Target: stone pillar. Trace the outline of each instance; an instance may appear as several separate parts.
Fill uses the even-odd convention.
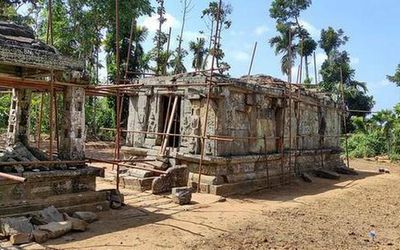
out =
[[[29,117],[31,105],[31,101],[32,91],[25,89],[13,89],[10,111],[8,127],[7,140],[7,145],[12,146],[19,142],[23,143],[25,145],[29,145]]]
[[[60,158],[64,160],[85,160],[85,141],[86,137],[85,120],[85,111],[84,107],[85,99],[85,92],[84,88],[78,87],[67,87],[64,91],[64,102],[63,113],[64,117],[62,125],[62,131],[60,134]]]
[[[144,93],[139,93],[139,96],[130,97],[129,102],[129,112],[127,128],[128,131],[141,131],[147,131],[148,111],[148,96]],[[127,134],[126,142],[127,146],[142,147],[144,146],[146,135],[142,133],[128,133]]]

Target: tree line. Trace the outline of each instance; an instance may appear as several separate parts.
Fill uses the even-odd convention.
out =
[[[39,39],[49,42],[63,54],[79,59],[85,63],[85,71],[90,77],[90,84],[99,84],[99,69],[106,68],[109,83],[114,83],[117,74],[129,80],[140,77],[144,72],[156,75],[178,74],[189,71],[183,61],[191,54],[191,67],[198,72],[207,68],[211,56],[215,56],[217,68],[221,69],[221,73],[226,73],[230,66],[224,61],[225,53],[222,45],[223,33],[233,25],[230,16],[233,10],[231,5],[224,1],[220,9],[218,1],[210,1],[207,7],[197,16],[207,24],[205,30],[199,32],[198,37],[192,41],[186,41],[184,35],[187,18],[191,13],[194,4],[193,0],[180,0],[182,11],[180,32],[176,38],[177,44],[176,48],[171,48],[171,32],[165,32],[166,15],[165,0],[157,0],[154,7],[149,0],[119,0],[119,35],[120,67],[117,73],[116,54],[115,1],[91,0],[51,0],[52,20],[50,30],[49,25],[49,0],[3,0],[0,4],[0,18],[31,26],[37,33]],[[350,53],[343,48],[350,39],[341,28],[327,27],[321,30],[319,39],[315,40],[301,22],[301,14],[312,5],[312,0],[273,0],[269,9],[269,16],[276,21],[276,35],[268,40],[276,55],[281,55],[281,71],[292,82],[302,83],[309,87],[316,87],[330,94],[338,101],[344,96],[348,110],[356,110],[371,111],[375,103],[368,91],[366,83],[355,79],[355,69],[351,67]],[[384,111],[369,117],[367,112],[348,112],[347,123],[348,133],[353,133],[350,139],[350,146],[355,156],[398,152],[397,146],[383,145],[378,151],[365,146],[364,153],[356,152],[364,145],[376,146],[382,144],[376,143],[370,137],[377,139],[388,138],[395,144],[398,139],[398,106],[392,111]],[[115,126],[115,98],[87,98],[87,124],[89,135],[103,135],[98,128]],[[156,15],[158,22],[158,29],[152,38],[153,46],[149,51],[144,51],[143,44],[150,38],[148,29],[137,24],[138,17]],[[309,70],[310,60],[318,47],[325,53],[326,58],[318,71],[319,79],[311,75]],[[5,127],[8,119],[8,95],[0,97],[0,127]],[[38,117],[40,103],[38,95],[34,95],[32,106],[33,117]],[[400,86],[400,64],[393,76],[387,76],[389,80]],[[122,119],[123,127],[127,119],[128,101],[124,100]],[[48,131],[48,112],[44,112],[42,131]],[[103,66],[98,60],[102,49],[106,54],[106,61]],[[22,16],[17,9],[28,6],[26,13]],[[297,61],[300,61],[301,68],[291,72]],[[305,79],[299,73],[305,68]],[[368,138],[361,140],[361,135]],[[296,80],[290,78],[297,75]],[[34,132],[36,126],[32,125]]]
[[[343,131],[351,134],[349,141],[349,147],[350,155],[354,157],[368,157],[385,154],[390,156],[392,160],[400,160],[400,104],[396,105],[392,111],[385,110],[369,115],[375,103],[372,96],[368,94],[367,83],[355,80],[355,71],[352,67],[349,53],[342,48],[350,39],[341,28],[337,29],[330,27],[321,30],[319,41],[315,41],[307,30],[300,24],[300,14],[311,6],[313,0],[273,0],[269,11],[270,17],[276,20],[276,27],[277,35],[271,38],[269,42],[276,55],[281,55],[281,67],[282,73],[288,76],[288,81],[293,81],[290,76],[298,74],[297,79],[298,83],[310,84],[315,81],[317,87],[323,91],[331,94],[333,98],[339,101],[344,99],[347,110],[346,119],[346,125],[347,131]],[[318,46],[325,52],[326,58],[318,72],[322,78],[319,82],[311,77],[309,73],[309,63],[308,58],[313,55]],[[302,61],[304,58],[305,80],[301,81],[301,69],[297,72],[291,72],[297,57],[300,57],[300,64],[302,69]],[[400,86],[400,64],[393,76],[386,76],[390,80]]]

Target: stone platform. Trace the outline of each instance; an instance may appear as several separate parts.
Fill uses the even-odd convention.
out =
[[[332,149],[326,149],[322,150],[309,150],[298,152],[297,157],[293,153],[291,157],[291,163],[289,167],[289,153],[285,154],[282,167],[281,154],[255,155],[224,157],[220,157],[206,156],[203,162],[200,188],[203,193],[208,193],[218,195],[244,194],[263,189],[284,185],[290,183],[291,179],[297,174],[311,171],[315,169],[331,169],[343,165],[343,163],[340,158],[340,150]],[[191,155],[177,154],[177,161],[188,166],[190,172],[188,185],[197,188],[198,183],[199,157]]]
[[[0,216],[5,216],[27,214],[40,210],[49,206],[53,205],[62,211],[66,211],[71,212],[77,210],[97,210],[95,209],[105,210],[109,207],[107,199],[107,195],[106,191],[96,191],[96,176],[103,176],[103,169],[91,167],[85,167],[74,170],[60,170],[37,172],[26,172],[19,174],[28,180],[23,183],[2,179],[0,179]]]

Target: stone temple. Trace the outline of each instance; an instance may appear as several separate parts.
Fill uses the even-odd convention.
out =
[[[6,22],[0,22],[0,86],[5,88],[12,89],[12,95],[6,145],[1,145],[0,158],[0,172],[3,176],[0,180],[0,217],[12,214],[22,214],[39,210],[51,204],[68,211],[80,208],[94,208],[98,206],[109,207],[106,198],[106,192],[96,192],[96,176],[102,175],[103,170],[90,167],[85,164],[85,115],[84,108],[86,83],[82,80],[83,64],[63,56],[52,47],[45,44],[36,39],[32,30],[26,27]],[[57,93],[63,97],[62,114],[58,114],[62,122],[60,130],[64,132],[59,136],[59,152],[55,152],[55,145],[53,152],[45,153],[29,143],[29,129],[32,94],[34,92]],[[24,182],[14,180],[13,176],[21,178]],[[8,178],[4,178],[4,173],[8,174]],[[64,163],[71,160],[70,164]]]
[[[85,124],[85,96],[89,94],[111,94],[125,93],[123,98],[129,99],[129,114],[126,128],[122,128],[124,159],[105,160],[109,164],[118,165],[116,179],[117,185],[142,191],[149,190],[156,194],[170,191],[174,187],[191,186],[205,193],[224,195],[243,193],[290,183],[294,178],[312,170],[328,170],[343,165],[340,158],[341,105],[325,94],[303,85],[291,84],[269,76],[261,75],[233,78],[210,72],[187,73],[178,75],[136,79],[129,84],[95,86],[89,86],[84,76],[84,64],[63,56],[56,49],[37,40],[32,30],[15,24],[0,22],[0,88],[13,89],[6,147],[0,153],[0,175],[8,177],[0,180],[0,214],[29,211],[41,208],[37,205],[37,199],[45,199],[40,204],[46,207],[48,197],[53,197],[52,205],[69,208],[80,205],[91,207],[103,204],[111,194],[107,191],[96,192],[96,176],[103,176],[105,170],[88,166],[88,160],[85,156],[86,129]],[[58,152],[51,148],[47,155],[29,142],[32,92],[52,93],[63,100],[58,117],[62,121],[58,130]],[[23,183],[14,180],[16,176],[23,177],[27,181]],[[78,194],[81,198],[75,199]]]
[[[341,112],[338,104],[325,94],[294,84],[290,85],[276,78],[261,75],[244,77],[237,79],[216,75],[211,79],[209,74],[201,73],[192,73],[175,76],[138,79],[137,86],[142,86],[129,100],[129,116],[126,134],[126,145],[122,150],[128,154],[152,156],[161,156],[172,165],[186,165],[189,171],[189,186],[198,187],[200,174],[200,191],[208,193],[223,195],[242,193],[289,183],[293,176],[315,169],[328,169],[341,165],[340,152],[340,142]],[[205,125],[207,130],[201,169],[199,168],[203,134]],[[206,122],[208,88],[206,83],[211,80],[213,84],[210,94],[209,108]]]

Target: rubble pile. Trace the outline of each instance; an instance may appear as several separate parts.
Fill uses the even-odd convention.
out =
[[[66,164],[61,163],[46,165],[38,165],[22,164],[28,162],[48,161],[50,160],[47,154],[37,148],[26,146],[19,142],[12,147],[7,147],[4,151],[0,151],[0,163],[5,163],[9,162],[11,165],[2,165],[1,172],[12,173],[21,173],[29,171],[37,172],[55,170],[66,170],[70,169],[73,170],[77,169],[77,163],[70,167]],[[57,161],[61,160],[57,158],[53,158],[53,160]],[[14,164],[18,162],[21,162],[21,164]]]
[[[89,224],[97,220],[98,218],[96,213],[88,212],[76,212],[71,215],[65,213],[61,213],[53,206],[43,209],[40,213],[26,217],[0,218],[0,236],[9,240],[11,244],[16,245],[25,244],[34,241],[38,243],[43,243],[50,239],[58,238],[65,235],[70,232],[82,232],[87,230]]]

